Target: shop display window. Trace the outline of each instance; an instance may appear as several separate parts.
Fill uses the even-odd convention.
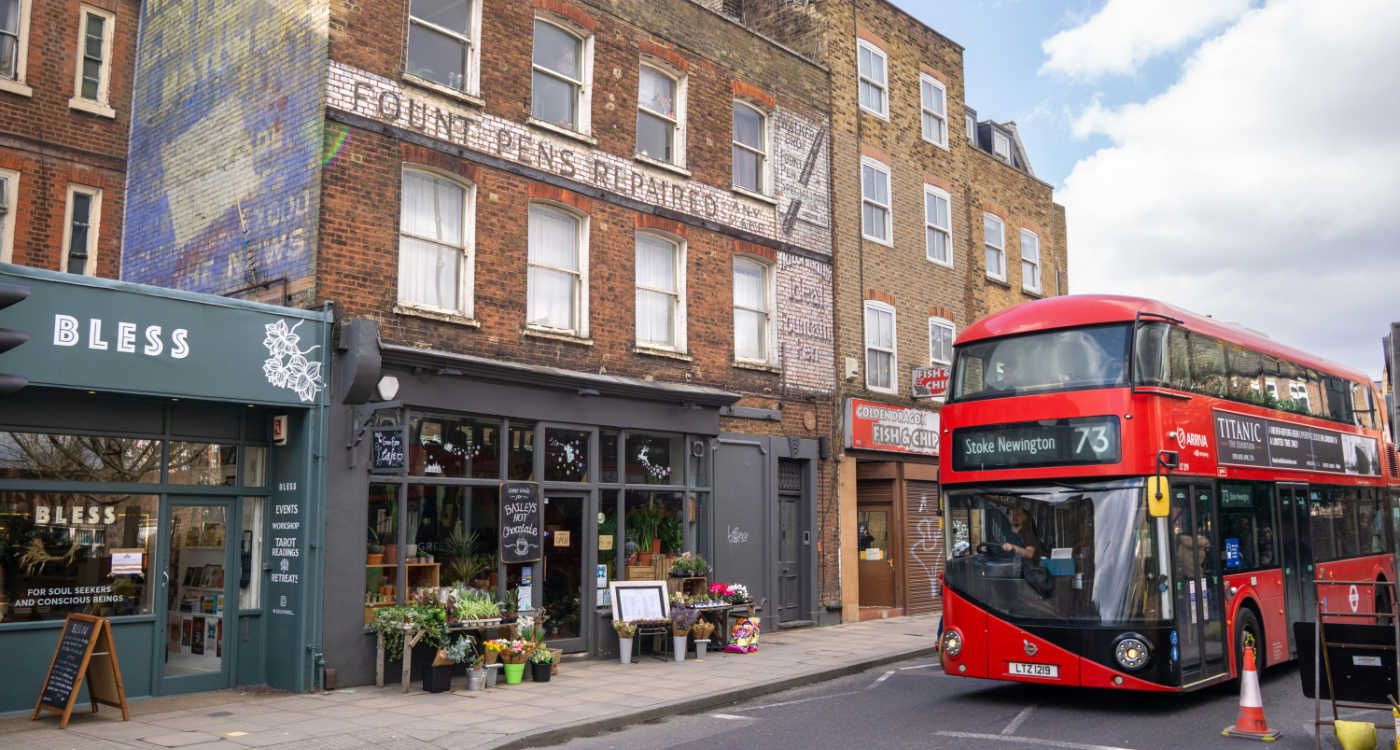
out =
[[[75,494],[26,491],[0,491],[0,623],[58,620],[73,612],[109,616],[150,614],[153,608],[152,578],[157,534],[159,501],[156,495],[100,494]]]
[[[243,485],[249,487],[262,487],[266,485],[267,463],[267,448],[263,446],[245,446],[244,450],[243,473]]]
[[[686,550],[686,534],[685,493],[679,492],[628,489],[626,493],[625,525],[628,580],[663,578],[666,572],[645,574],[642,569],[655,566],[658,557],[665,558],[679,555]]]
[[[159,483],[163,441],[132,438],[0,431],[0,479],[41,480],[79,482],[140,483]]]
[[[436,476],[458,478],[497,478],[499,474],[499,447],[500,421],[432,414],[415,415],[410,422],[410,474],[417,476]]]
[[[399,555],[397,540],[398,486],[390,484],[370,484],[368,506],[368,529],[366,563],[365,617],[366,623],[373,619],[375,608],[397,604],[397,571]]]
[[[546,429],[545,434],[545,465],[544,472],[546,481],[581,482],[589,482],[589,454],[591,433],[586,431],[555,429]]]
[[[534,425],[530,423],[524,423],[511,421],[509,432],[508,479],[513,480],[534,480]]]
[[[211,486],[235,486],[238,477],[237,462],[237,445],[196,442],[172,441],[170,445],[168,480],[169,484]]]
[[[679,435],[628,433],[626,440],[626,482],[632,484],[676,485],[684,483],[684,438]]]
[[[615,430],[600,430],[599,434],[600,448],[600,458],[599,481],[605,483],[614,483],[620,481],[618,465],[619,447],[619,433]]]

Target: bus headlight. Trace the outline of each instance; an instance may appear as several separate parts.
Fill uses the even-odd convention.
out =
[[[949,630],[944,633],[942,648],[944,653],[951,658],[955,658],[960,654],[963,644],[962,636],[955,630]]]
[[[1135,634],[1130,634],[1121,637],[1116,643],[1114,654],[1117,661],[1123,668],[1132,671],[1140,669],[1146,665],[1150,658],[1150,648],[1144,640]]]

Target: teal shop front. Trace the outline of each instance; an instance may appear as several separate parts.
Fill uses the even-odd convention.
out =
[[[29,297],[0,309],[0,328],[25,332],[29,341],[0,354],[0,373],[25,377],[29,385],[0,398],[0,646],[6,679],[0,681],[0,712],[32,709],[64,617],[72,611],[111,617],[127,696],[162,695],[257,684],[295,691],[312,690],[321,654],[320,598],[326,392],[331,315],[0,264],[0,284],[25,288]]]

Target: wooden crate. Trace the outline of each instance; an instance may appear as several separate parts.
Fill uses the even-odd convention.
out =
[[[687,596],[695,596],[708,592],[708,579],[704,577],[667,577],[669,594],[681,593]]]

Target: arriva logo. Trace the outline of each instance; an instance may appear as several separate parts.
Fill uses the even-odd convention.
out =
[[[1187,432],[1184,428],[1178,427],[1172,435],[1180,448],[1184,449],[1189,447],[1202,448],[1208,447],[1208,437],[1204,434],[1191,432]]]

